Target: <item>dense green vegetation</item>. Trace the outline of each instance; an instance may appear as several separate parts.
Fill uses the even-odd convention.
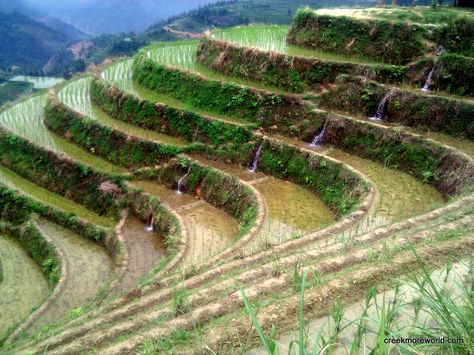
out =
[[[418,25],[377,20],[360,20],[343,16],[336,17],[332,16],[318,15],[311,10],[300,10],[295,18],[293,26],[289,33],[288,38],[289,43],[299,46],[322,49],[332,52],[364,56],[381,59],[384,63],[405,64],[419,57],[427,49],[422,39],[426,36],[425,29]]]
[[[32,73],[39,72],[52,56],[59,50],[71,42],[70,38],[53,30],[38,22],[18,13],[6,14],[0,12],[0,66],[8,68],[14,66],[18,66],[22,67],[24,71]]]
[[[371,77],[382,82],[401,82],[405,68],[396,66],[362,64],[296,56],[289,56],[283,53],[271,53],[254,50],[208,39],[204,39],[198,47],[197,61],[205,66],[224,74],[262,82],[270,86],[279,87],[289,91],[298,92],[314,89],[319,85],[334,82],[339,74],[370,73]]]
[[[403,21],[394,21],[389,12],[385,13],[385,19],[372,18],[362,14],[362,18],[339,16],[322,15],[308,9],[298,11],[288,37],[289,43],[310,48],[316,48],[342,54],[360,55],[380,59],[387,63],[400,64],[405,64],[418,58],[428,51],[434,51],[439,44],[443,44],[447,51],[468,56],[472,55],[472,41],[474,30],[474,18],[466,16],[453,16],[445,23],[446,17],[436,16],[430,16],[429,12],[423,13],[424,21],[430,21],[431,25],[436,25],[432,29],[421,24]]]

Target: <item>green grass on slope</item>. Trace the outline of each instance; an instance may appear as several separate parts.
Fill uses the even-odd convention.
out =
[[[11,188],[19,191],[23,194],[28,196],[43,203],[70,213],[74,213],[80,218],[102,227],[111,228],[115,226],[115,222],[111,219],[104,217],[102,217],[95,213],[76,203],[61,196],[44,189],[23,178],[15,173],[1,166],[0,167],[0,182]]]

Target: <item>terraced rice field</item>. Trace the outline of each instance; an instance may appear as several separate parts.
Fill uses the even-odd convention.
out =
[[[286,55],[314,58],[331,61],[342,62],[367,63],[374,62],[365,58],[357,58],[353,56],[344,56],[332,54],[328,52],[303,48],[286,44],[286,38],[290,27],[281,25],[251,25],[227,29],[223,29],[217,30],[212,33],[212,38],[229,42],[244,47],[256,48],[260,50],[288,54]]]
[[[123,172],[124,170],[111,164],[104,160],[89,154],[75,145],[70,143],[65,139],[54,134],[45,127],[43,122],[44,110],[46,103],[46,95],[41,94],[25,100],[0,113],[0,124],[4,127],[21,137],[31,141],[40,146],[53,151],[64,154],[82,163],[100,171],[113,172]]]
[[[18,175],[0,159],[0,182],[5,188],[0,195],[10,204],[6,187],[68,215],[55,221],[29,214],[60,255],[62,275],[52,295],[40,266],[8,235],[0,234],[0,338],[7,337],[1,353],[96,354],[215,353],[272,353],[262,346],[276,326],[280,351],[286,353],[291,344],[313,346],[320,352],[344,353],[346,348],[354,347],[356,353],[365,351],[361,344],[379,354],[378,342],[387,334],[405,336],[427,318],[435,331],[442,321],[431,312],[430,299],[438,284],[445,300],[455,299],[453,307],[472,297],[474,197],[472,190],[474,163],[474,144],[466,139],[403,127],[395,130],[383,122],[371,123],[360,115],[342,116],[331,138],[343,134],[344,122],[358,123],[383,139],[393,134],[404,138],[405,151],[394,150],[392,154],[412,154],[398,167],[378,159],[376,147],[360,145],[359,149],[374,149],[367,159],[355,149],[350,152],[325,142],[313,148],[298,135],[300,119],[291,121],[284,112],[259,111],[258,115],[290,121],[291,130],[279,132],[279,124],[266,129],[216,113],[213,106],[198,108],[134,82],[131,59],[106,66],[100,77],[120,90],[146,100],[205,116],[205,124],[219,122],[214,134],[224,127],[237,136],[243,130],[249,130],[247,142],[235,144],[231,139],[184,155],[178,154],[153,167],[139,167],[129,172],[49,131],[43,123],[46,95],[36,95],[0,113],[0,123],[5,129],[45,149],[59,153],[61,158],[83,163],[95,171],[121,173],[116,175],[77,176],[86,201],[100,207],[94,212],[64,196],[57,195]],[[56,88],[56,96],[65,107],[110,133],[112,129],[135,137],[137,145],[165,143],[174,148],[190,145],[184,138],[169,136],[105,113],[90,93],[91,77],[77,78]],[[348,58],[286,45],[287,26],[254,26],[213,31],[212,37],[263,50],[335,61],[367,62],[360,58]],[[218,74],[196,63],[197,40],[154,45],[144,49],[146,56],[169,71],[183,70],[200,78],[222,80],[205,87],[224,91],[228,81],[260,90],[263,86]],[[422,260],[427,270],[438,269],[430,278],[428,271],[416,289],[427,292],[422,300],[408,283],[401,289],[396,280],[420,270]],[[303,94],[291,96],[302,106],[301,121],[306,120],[317,106],[305,100]],[[468,304],[452,314],[458,326],[473,307]],[[146,119],[164,124],[158,106],[152,105]],[[428,158],[442,158],[432,170],[418,172]],[[9,225],[7,212],[0,208],[0,222]],[[47,305],[38,315],[31,312],[42,304]],[[304,324],[310,331],[309,335],[297,329]],[[273,100],[270,108],[279,109],[280,101]],[[454,273],[462,275],[462,282],[456,283]],[[123,142],[114,142],[119,155]],[[402,301],[397,300],[402,291],[408,297]],[[260,99],[269,92],[257,91]],[[21,328],[15,328],[33,314]],[[466,341],[472,340],[472,335],[465,333]],[[265,335],[258,334],[257,322]]]
[[[11,237],[4,235],[0,235],[0,259],[2,271],[2,278],[0,284],[0,304],[2,321],[0,324],[0,337],[3,338],[13,328],[26,319],[30,312],[39,307],[50,294],[50,290],[47,282],[40,269],[17,242]]]

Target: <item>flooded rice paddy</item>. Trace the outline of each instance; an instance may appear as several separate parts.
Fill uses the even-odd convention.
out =
[[[135,126],[113,118],[91,103],[90,90],[91,78],[87,77],[73,81],[66,86],[59,92],[58,97],[62,103],[63,103],[74,110],[88,117],[96,120],[102,124],[111,128],[124,132],[124,133],[134,135],[140,138],[153,141],[183,146],[188,144],[179,138],[169,136]]]
[[[379,226],[398,221],[402,219],[418,215],[440,206],[445,202],[442,196],[433,186],[426,184],[411,176],[401,171],[389,168],[379,163],[352,155],[338,149],[331,147],[329,148],[323,148],[322,153],[328,156],[345,163],[359,171],[368,177],[374,185],[378,192],[378,197],[369,217],[370,221],[366,221],[373,227]]]
[[[145,224],[133,216],[129,216],[123,228],[123,235],[128,249],[129,259],[127,269],[123,278],[119,283],[116,289],[119,293],[130,289],[136,286],[139,280],[149,274],[158,263],[159,261],[167,256],[167,250],[165,242],[160,236],[153,232],[148,232]]]
[[[182,217],[188,237],[188,249],[185,256],[184,263],[186,265],[194,264],[205,260],[226,248],[232,244],[238,232],[239,228],[238,222],[226,213],[212,206],[203,200],[198,199],[186,193],[179,193],[175,190],[169,189],[151,180],[149,181],[134,181],[133,185],[157,197],[166,205],[175,210]]]

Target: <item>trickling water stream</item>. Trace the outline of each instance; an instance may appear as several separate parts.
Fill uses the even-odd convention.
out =
[[[327,127],[328,121],[327,119],[324,124],[323,128],[319,134],[315,135],[310,145],[312,147],[316,147],[320,146],[324,144]]]
[[[185,175],[182,176],[179,180],[177,184],[177,193],[180,194],[182,193],[182,186],[185,181],[185,180],[189,175],[191,170],[191,166],[189,166],[188,170]]]
[[[383,120],[385,116],[386,110],[390,96],[392,95],[392,91],[390,90],[384,97],[379,104],[376,112],[374,116],[369,117],[370,120],[375,120],[379,121]]]
[[[422,89],[420,89],[424,92],[431,92],[430,87],[434,84],[433,81],[433,76],[435,72],[436,66],[433,66],[433,67],[429,73],[426,81]]]
[[[254,173],[257,171],[259,158],[261,154],[263,146],[263,144],[260,144],[254,156],[253,161],[249,168],[249,171],[253,173]]]

